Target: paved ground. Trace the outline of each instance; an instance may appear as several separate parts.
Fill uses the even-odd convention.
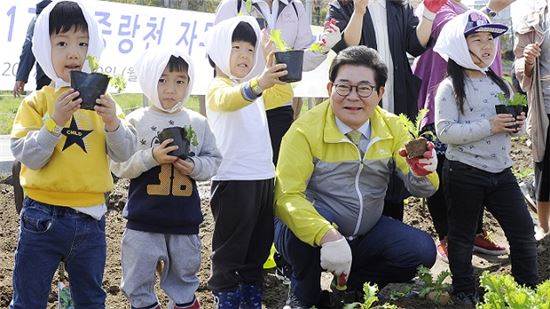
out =
[[[3,174],[10,173],[13,160],[13,157],[10,149],[9,142],[9,135],[0,135],[0,174]]]

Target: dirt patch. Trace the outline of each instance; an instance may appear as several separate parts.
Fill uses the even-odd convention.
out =
[[[117,183],[116,187],[109,200],[109,210],[107,214],[107,225],[106,229],[107,243],[107,261],[104,278],[104,287],[107,292],[107,308],[125,308],[129,306],[127,301],[120,289],[121,274],[120,257],[120,245],[125,222],[121,214],[121,210],[126,200],[128,185],[128,181],[122,180]],[[13,191],[10,185],[0,185],[0,308],[7,308],[12,295],[12,275],[19,223],[13,200]],[[211,238],[213,231],[213,221],[208,202],[209,190],[209,184],[201,184],[199,190],[203,198],[202,207],[205,219],[200,228],[200,234],[203,245],[202,253],[203,257],[199,276],[201,284],[198,291],[198,295],[204,308],[213,308],[213,300],[210,293],[206,288],[206,284],[210,271],[210,256]],[[265,271],[264,308],[283,308],[287,295],[288,287],[275,278],[273,271]],[[427,231],[435,237],[435,232],[426,206],[418,199],[410,199],[405,211],[405,222]],[[510,263],[506,257],[492,258],[484,256],[475,256],[474,263],[477,273],[487,270],[494,272],[510,273]],[[516,164],[514,168],[520,175],[531,168],[530,150],[525,146],[525,138],[515,139],[512,152]],[[382,301],[395,304],[402,308],[464,308],[456,305],[444,306],[437,306],[432,302],[414,297],[408,297],[391,301],[387,300]],[[550,279],[550,238],[539,243],[539,272],[543,280]],[[505,242],[502,231],[492,216],[485,216],[485,227],[492,231],[498,241]],[[57,293],[53,283],[48,308],[55,308],[57,303]],[[159,291],[159,297],[163,305],[167,305],[168,298]],[[446,264],[438,266],[445,270]]]

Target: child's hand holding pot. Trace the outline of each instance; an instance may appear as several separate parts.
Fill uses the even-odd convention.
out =
[[[270,88],[276,84],[282,84],[280,85],[286,84],[278,79],[288,74],[288,72],[286,69],[286,64],[280,63],[282,64],[275,64],[274,59],[274,55],[272,51],[268,56],[268,59],[266,67],[263,73],[259,76],[258,80],[258,84],[262,91]]]
[[[490,121],[491,127],[491,131],[493,134],[504,133],[514,133],[517,131],[514,127],[516,123],[516,118],[513,117],[512,114],[496,114]],[[521,121],[521,125],[524,123],[525,115],[522,111],[523,117]]]
[[[438,162],[434,144],[431,142],[427,142],[427,150],[422,157],[413,158],[409,158],[407,152],[405,148],[399,149],[399,155],[405,158],[413,174],[418,177],[422,176],[426,176],[436,170]]]
[[[185,159],[178,158],[177,160],[173,162],[174,167],[182,174],[185,175],[189,175],[193,172],[195,165],[193,160],[188,158],[188,159],[183,160]]]
[[[115,131],[119,127],[120,123],[120,119],[116,116],[116,104],[110,96],[105,95],[101,95],[99,99],[96,99],[96,104],[93,109],[98,113],[105,123],[105,127],[106,131],[111,132]]]
[[[73,89],[69,89],[61,94],[58,98],[54,106],[54,110],[53,114],[51,118],[55,121],[58,126],[64,126],[70,119],[74,113],[80,108],[80,104],[83,100],[79,98],[75,99],[81,94]]]
[[[173,164],[178,158],[178,157],[167,154],[178,149],[178,145],[174,145],[170,146],[170,145],[173,141],[172,137],[168,139],[164,140],[160,145],[156,146],[152,149],[153,157],[159,164]]]

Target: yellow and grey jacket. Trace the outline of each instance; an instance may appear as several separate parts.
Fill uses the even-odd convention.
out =
[[[334,114],[329,101],[325,101],[298,119],[283,138],[276,173],[275,198],[275,215],[283,221],[299,239],[311,245],[318,245],[321,239],[334,224],[342,235],[351,238],[365,234],[373,227],[382,215],[385,195],[392,170],[394,166],[409,192],[414,196],[427,197],[435,193],[439,185],[438,174],[433,173],[425,177],[417,177],[412,174],[404,158],[399,155],[399,150],[410,138],[409,134],[398,121],[398,117],[377,106],[370,119],[371,129],[370,141],[365,155],[361,157],[360,151],[337,127]]]

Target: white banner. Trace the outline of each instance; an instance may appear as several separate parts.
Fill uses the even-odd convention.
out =
[[[112,2],[86,0],[84,2],[94,14],[104,37],[106,47],[100,59],[100,72],[116,75],[121,73],[127,80],[126,92],[141,93],[133,67],[138,58],[144,50],[151,46],[169,44],[174,44],[186,49],[193,59],[197,81],[192,90],[193,95],[205,94],[209,83],[213,76],[213,70],[206,57],[205,42],[208,30],[213,25],[214,15],[207,13],[125,4]],[[36,0],[0,0],[0,90],[12,90],[14,84],[22,46],[25,38],[28,25],[35,12]],[[295,95],[302,97],[327,97],[326,84],[328,80],[328,61],[324,61],[316,70],[304,73],[303,80],[295,85]],[[34,68],[24,90],[31,90],[35,88]],[[313,27],[318,34],[322,27]]]

